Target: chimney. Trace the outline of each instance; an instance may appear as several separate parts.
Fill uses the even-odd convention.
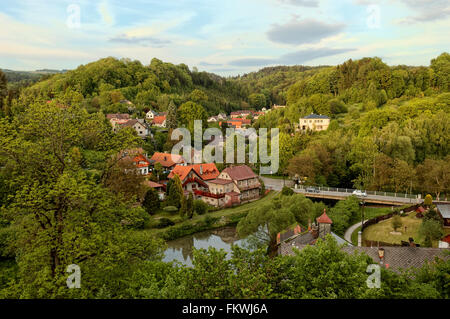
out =
[[[203,166],[204,165],[200,164],[200,175],[203,175]]]

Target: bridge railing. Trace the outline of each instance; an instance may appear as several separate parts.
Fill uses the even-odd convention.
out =
[[[412,199],[416,199],[418,198],[416,194],[403,193],[399,193],[380,191],[366,191],[367,195],[381,196],[386,197],[403,198]],[[355,189],[349,188],[341,188],[322,186],[313,186],[320,191],[326,191],[333,192],[346,193],[350,195],[356,190]],[[298,184],[297,189],[303,192],[306,192],[306,188],[309,186],[299,185]]]

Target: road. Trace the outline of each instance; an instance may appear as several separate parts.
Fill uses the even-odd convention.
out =
[[[357,228],[361,226],[361,222],[358,222],[347,229],[344,235],[344,239],[349,242],[352,243],[352,241],[351,237],[353,233]],[[364,222],[366,221],[368,220],[364,220]]]
[[[381,194],[369,194],[363,198],[365,202],[370,203],[393,205],[416,204],[421,202],[421,199],[411,198],[405,198],[405,194],[397,194],[397,196],[390,196],[383,192],[378,192]],[[322,187],[318,193],[314,193],[308,192],[304,189],[293,189],[295,192],[304,194],[308,197],[328,199],[341,200],[346,198],[352,195],[353,189],[338,189],[334,188]],[[291,180],[273,179],[274,178],[261,177],[265,185],[266,189],[281,190],[283,187],[284,183],[288,186],[293,186],[293,182]]]

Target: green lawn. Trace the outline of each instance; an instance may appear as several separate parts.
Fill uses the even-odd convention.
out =
[[[414,212],[405,217],[400,217],[403,224],[398,231],[402,233],[401,235],[394,235],[389,233],[393,231],[392,223],[392,219],[388,219],[366,228],[363,233],[363,239],[374,241],[380,241],[388,243],[397,244],[401,244],[401,241],[408,241],[409,238],[412,237],[416,243],[423,245],[423,239],[419,236],[418,231],[420,226],[422,222],[422,219],[416,218]],[[407,227],[405,232],[405,226]]]

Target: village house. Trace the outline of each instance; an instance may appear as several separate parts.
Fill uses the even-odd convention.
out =
[[[123,123],[117,123],[115,130],[116,132],[117,128],[131,127],[136,131],[138,136],[142,138],[146,138],[147,136],[151,135],[151,132],[149,128],[143,119],[131,119]]]
[[[212,116],[208,118],[207,121],[208,123],[217,122],[218,120],[218,116]]]
[[[286,108],[286,105],[278,105],[274,104],[272,107],[272,109],[275,109]]]
[[[149,110],[146,114],[146,116],[145,117],[148,122],[152,122],[154,118],[154,117],[158,115],[158,113],[152,110]]]
[[[178,175],[181,181],[184,191],[192,192],[197,195],[195,191],[208,192],[208,184],[205,182],[214,179],[219,175],[219,171],[214,163],[204,163],[200,164],[196,164],[183,166],[177,164],[167,177],[171,179]]]
[[[158,127],[166,127],[166,115],[157,115],[156,117],[155,115],[152,121],[152,125]]]
[[[165,185],[161,184],[148,180],[147,180],[143,182],[144,185],[150,188],[152,188],[156,190],[158,194],[158,196],[160,200],[164,200],[165,198]]]
[[[149,174],[149,169],[150,163],[145,152],[142,148],[137,148],[133,149],[128,149],[121,152],[120,155],[121,160],[131,161],[131,162],[136,168],[136,169],[140,174],[145,175]]]
[[[218,179],[223,180],[229,180],[233,181],[234,186],[233,191],[239,194],[239,198],[240,202],[245,202],[251,200],[256,199],[260,197],[260,191],[261,185],[259,181],[258,176],[254,173],[252,169],[246,165],[241,165],[239,166],[231,166],[226,168],[222,171],[218,177]]]
[[[259,119],[259,117],[264,115],[266,113],[263,111],[256,111],[252,113],[253,116],[253,120],[255,120]]]
[[[122,124],[130,120],[130,115],[128,114],[123,114],[117,113],[119,114],[107,114],[106,117],[110,122],[114,130],[116,124]]]
[[[234,118],[236,119],[227,120],[226,122],[228,126],[234,128],[239,129],[250,126],[251,125],[251,121],[250,119],[238,118]],[[222,123],[224,122],[219,122],[219,125],[222,126]]]
[[[230,113],[231,120],[232,119],[243,118],[245,118],[250,115],[252,115],[252,111],[250,110],[240,110],[238,111],[234,111]]]
[[[162,166],[165,172],[170,172],[177,165],[185,165],[185,162],[183,156],[169,153],[165,153],[155,152],[152,156],[149,161],[153,169],[156,163],[160,163]]]
[[[309,130],[314,131],[322,131],[327,130],[330,123],[330,118],[328,117],[329,116],[313,114],[313,113],[305,117],[299,119],[299,125],[298,130],[302,132],[305,132]]]

